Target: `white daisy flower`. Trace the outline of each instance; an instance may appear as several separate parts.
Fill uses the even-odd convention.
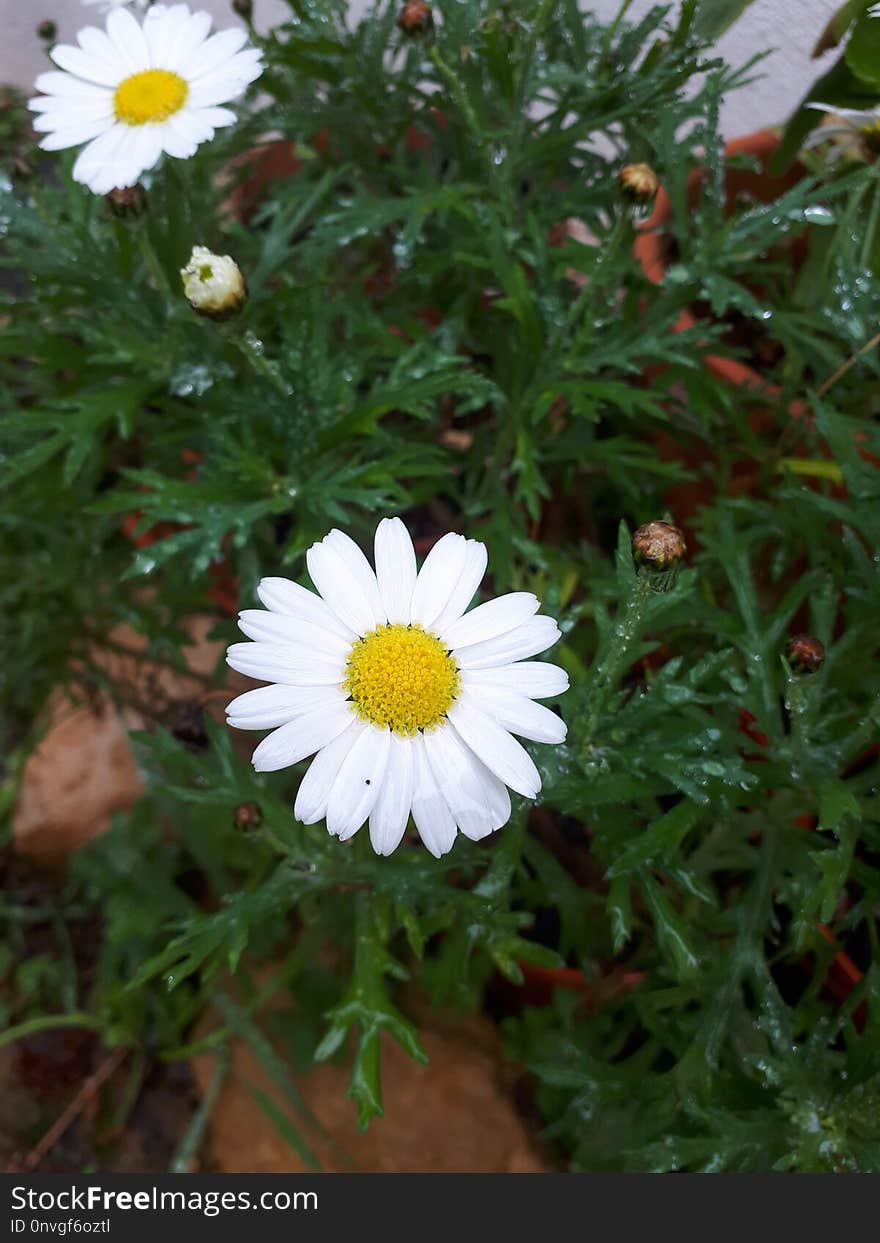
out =
[[[61,71],[41,74],[35,85],[43,94],[29,101],[30,110],[39,113],[33,128],[46,134],[40,145],[49,151],[87,144],[74,164],[73,177],[99,195],[135,184],[143,172],[153,167],[163,153],[178,158],[191,158],[200,143],[212,139],[216,129],[233,123],[236,118],[230,109],[218,106],[238,97],[261,73],[260,51],[245,47],[247,32],[240,27],[209,35],[212,20],[207,12],[191,12],[186,3],[169,6],[154,4],[140,23],[126,8],[116,7],[107,15],[106,30],[88,26],[77,33],[78,46],[58,45],[49,53]]]
[[[807,108],[826,113],[826,122],[810,134],[804,142],[805,148],[810,149],[829,139],[834,141],[840,155],[865,149],[872,154],[880,154],[880,111],[850,109],[820,102],[807,103]]]
[[[129,7],[129,6],[139,10],[145,9],[149,4],[149,0],[81,0],[82,4],[87,7],[98,7],[101,13],[106,13],[114,8]]]
[[[306,825],[325,819],[329,833],[348,840],[369,819],[370,840],[377,854],[390,855],[402,839],[411,813],[424,845],[438,858],[450,850],[458,831],[477,841],[506,824],[511,808],[507,786],[527,798],[535,798],[542,784],[532,759],[512,734],[538,742],[561,743],[567,734],[563,720],[535,700],[560,696],[569,686],[563,668],[527,659],[545,651],[561,637],[555,620],[538,614],[539,602],[532,593],[514,592],[465,611],[487,569],[485,545],[452,532],[439,539],[418,571],[412,541],[401,519],[382,519],[375,533],[375,573],[356,543],[336,529],[308,550],[307,565],[319,596],[284,578],[264,578],[256,591],[266,610],[242,611],[238,625],[253,642],[232,644],[226,658],[236,671],[275,684],[247,692],[228,705],[228,722],[237,729],[274,729],[256,748],[252,760],[257,771],[281,770],[317,752],[299,788],[293,814]]]

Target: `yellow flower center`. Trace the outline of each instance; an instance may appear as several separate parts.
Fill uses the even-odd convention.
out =
[[[344,683],[360,716],[376,725],[389,727],[398,734],[411,736],[420,730],[429,730],[439,724],[459,693],[460,681],[455,661],[437,637],[417,625],[389,624],[380,626],[355,642],[350,653]]]
[[[149,122],[163,121],[181,109],[186,101],[189,89],[187,83],[179,76],[171,71],[160,69],[149,69],[137,73],[127,78],[117,87],[114,97],[115,112],[119,121],[132,126],[142,125]]]
[[[876,155],[880,152],[880,120],[876,120],[861,128],[861,133],[863,141],[869,152]]]

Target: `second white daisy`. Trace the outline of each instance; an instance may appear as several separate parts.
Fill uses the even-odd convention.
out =
[[[542,782],[531,757],[513,735],[545,743],[561,743],[567,734],[563,720],[535,700],[560,696],[569,686],[564,669],[528,659],[555,644],[561,634],[553,618],[538,615],[539,603],[534,594],[515,591],[465,612],[484,575],[488,559],[484,544],[450,532],[438,541],[418,571],[412,541],[403,523],[397,518],[380,521],[375,537],[375,573],[354,541],[336,529],[309,550],[306,563],[319,595],[283,578],[263,578],[257,592],[266,609],[242,611],[239,626],[253,642],[232,645],[227,663],[243,674],[275,684],[239,695],[228,707],[229,724],[244,729],[274,729],[253,752],[257,771],[281,770],[317,752],[300,786],[293,813],[307,825],[326,819],[328,831],[345,840],[369,820],[371,843],[378,854],[391,854],[404,835],[410,814],[425,845],[437,858],[451,849],[458,831],[476,841],[507,823],[511,809],[508,787],[528,798],[536,797]]]
[[[52,151],[87,144],[75,162],[72,176],[98,194],[135,185],[142,173],[154,166],[163,153],[176,158],[190,158],[200,144],[214,137],[215,130],[235,122],[235,112],[220,106],[238,97],[261,73],[260,51],[246,47],[247,32],[238,27],[210,35],[211,17],[207,12],[191,12],[186,4],[168,5],[154,4],[140,22],[125,8],[115,8],[108,14],[105,30],[87,26],[77,33],[78,46],[58,45],[49,53],[61,71],[41,74],[35,84],[41,95],[29,101],[29,108],[38,114],[33,128],[46,134],[39,146]]]

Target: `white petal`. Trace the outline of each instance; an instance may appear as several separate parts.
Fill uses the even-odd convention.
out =
[[[198,85],[201,87],[209,82],[216,83],[221,77],[246,85],[258,78],[262,72],[263,68],[262,54],[258,48],[248,47],[238,53],[214,72],[199,77]]]
[[[88,82],[114,87],[118,86],[127,74],[127,66],[118,56],[106,61],[86,53],[80,48],[67,45],[57,45],[50,52],[51,59],[62,69]]]
[[[163,137],[164,124],[147,123],[136,127],[127,127],[133,130],[125,147],[125,155],[131,170],[130,177],[132,181],[136,181],[144,171],[151,169],[159,159],[163,151]]]
[[[524,661],[519,663],[461,671],[461,682],[466,687],[480,688],[495,686],[514,690],[533,699],[555,698],[569,689],[569,677],[564,669],[551,663],[539,661]]]
[[[34,128],[37,132],[49,130],[48,134],[39,144],[41,149],[49,151],[66,149],[94,139],[114,124],[112,120],[86,120],[64,126],[59,126],[48,124],[35,124]]]
[[[313,824],[325,817],[330,792],[339,770],[349,751],[359,737],[368,727],[366,722],[354,718],[345,730],[319,751],[309,767],[300,785],[294,805],[294,817],[304,824]]]
[[[425,629],[432,630],[435,622],[449,602],[450,597],[463,572],[467,556],[467,542],[463,536],[450,532],[443,536],[430,551],[418,574],[411,601],[411,621],[422,625]]]
[[[165,59],[162,67],[186,77],[189,62],[196,50],[208,35],[211,25],[211,16],[202,10],[191,14],[187,11],[186,15],[175,21],[175,28],[169,39],[165,52]],[[175,6],[183,9],[187,6]]]
[[[167,67],[168,57],[177,33],[177,20],[162,6],[153,5],[146,13],[143,26],[143,33],[149,47],[152,65],[159,68]]]
[[[260,680],[300,686],[334,685],[340,686],[344,680],[345,668],[342,662],[313,653],[297,653],[289,647],[258,642],[252,643],[245,642],[232,645],[227,652],[227,663],[239,672]]]
[[[183,159],[190,158],[196,151],[199,145],[198,140],[192,138],[185,124],[181,124],[180,118],[181,114],[177,113],[167,118],[163,123],[163,136],[162,140],[164,149],[170,156]]]
[[[448,648],[455,650],[505,634],[535,614],[540,606],[538,599],[532,593],[517,592],[507,594],[482,604],[450,625],[440,636]]]
[[[198,83],[191,91],[187,98],[187,103],[192,110],[198,111],[216,106],[234,100],[240,96],[245,88],[244,84],[224,79],[220,81],[213,81],[209,84]]]
[[[186,106],[169,118],[166,124],[173,123],[175,141],[188,140],[196,145],[211,140],[214,135],[214,129],[203,116],[202,111],[196,108]]]
[[[325,538],[324,543],[332,548],[340,556],[352,578],[358,583],[370,607],[376,625],[384,624],[388,620],[381,599],[375,574],[366,557],[359,546],[347,535],[334,527]]]
[[[188,109],[195,116],[199,123],[211,129],[211,137],[213,137],[213,131],[219,128],[223,128],[234,124],[237,119],[236,114],[228,108],[200,106],[200,107]]]
[[[425,737],[425,750],[435,779],[460,831],[473,840],[479,840],[502,826],[509,819],[511,807],[509,795],[505,786],[464,743],[454,728],[448,725],[429,732]]]
[[[374,544],[374,555],[378,585],[383,607],[389,622],[406,624],[410,622],[410,604],[417,573],[415,551],[409,534],[403,522],[397,517],[380,521],[376,530]]]
[[[111,125],[115,119],[112,103],[112,94],[107,91],[92,98],[63,98],[56,96],[41,96],[28,102],[31,111],[51,117],[55,126],[66,125],[81,121],[105,118]],[[35,123],[35,129],[42,127]]]
[[[541,779],[530,756],[511,734],[478,707],[471,693],[465,692],[449,709],[447,716],[465,742],[492,772],[509,787],[527,798],[534,798],[541,789]]]
[[[210,72],[200,75],[197,80],[191,83],[191,97],[194,102],[221,102],[235,98],[245,90],[249,84],[258,78],[264,70],[261,55],[257,49],[249,48]]]
[[[127,63],[132,73],[140,72],[151,67],[151,54],[140,24],[126,8],[116,8],[108,16],[106,22],[106,32],[119,57]]]
[[[305,655],[314,652],[344,663],[347,659],[352,644],[334,632],[300,619],[259,609],[243,610],[239,615],[239,628],[251,639],[280,645],[289,644],[298,649]]]
[[[188,80],[193,82],[234,57],[243,47],[247,40],[247,31],[242,28],[230,28],[212,35],[193,52],[186,66]]]
[[[486,546],[478,541],[468,538],[464,568],[443,609],[433,623],[436,633],[440,633],[458,619],[468,607],[486,571],[488,556]]]
[[[335,703],[345,702],[345,695],[337,688],[328,686],[308,687],[295,687],[283,684],[276,684],[255,689],[238,696],[227,707],[227,723],[234,728],[245,729],[268,729],[277,727],[315,709]]]
[[[809,109],[833,113],[849,121],[854,125],[861,127],[871,123],[877,119],[876,114],[869,110],[867,111],[842,107],[816,101],[818,102],[810,102],[805,105]]]
[[[95,27],[86,27],[77,32],[77,40],[84,53],[95,61],[107,64],[118,65],[128,74],[136,71],[135,66],[131,65],[129,58],[115,47],[106,32]],[[143,64],[136,68],[144,68]]]
[[[108,88],[90,81],[85,81],[66,72],[48,71],[38,76],[35,83],[36,89],[49,95],[67,99],[107,99],[112,104],[113,93]]]
[[[511,663],[540,653],[558,641],[560,632],[554,619],[544,616],[537,616],[499,637],[470,645],[458,652],[454,651],[456,661],[460,669],[481,669]]]
[[[357,634],[361,635],[374,628],[377,624],[374,611],[364,592],[337,550],[325,540],[312,546],[306,556],[308,571],[317,590],[329,606],[344,623]]]
[[[321,597],[297,583],[280,577],[266,577],[261,580],[257,588],[257,595],[264,606],[274,612],[291,616],[332,631],[352,643],[357,634],[342,622]]]
[[[389,751],[390,733],[388,729],[370,725],[361,733],[347,755],[331,788],[326,812],[327,830],[346,841],[360,828],[369,815],[378,797],[384,777]]]
[[[412,804],[412,815],[421,839],[431,854],[438,858],[447,853],[452,848],[456,834],[456,824],[448,805],[438,787],[426,755],[424,735],[418,734],[412,741],[412,751],[414,762],[414,788]]]
[[[414,784],[413,740],[391,732],[388,757],[384,778],[375,804],[370,814],[369,823],[370,838],[374,851],[381,856],[388,856],[397,848],[404,834],[411,810]]]
[[[122,159],[122,150],[130,134],[130,127],[114,123],[112,128],[93,140],[79,155],[73,167],[72,174],[74,180],[87,185],[95,193],[106,193],[117,186],[124,185],[123,180],[117,180],[124,170]]]
[[[305,714],[273,731],[256,748],[251,759],[255,771],[276,771],[294,764],[323,747],[344,731],[352,721],[351,704],[334,703]]]
[[[502,727],[519,736],[533,741],[558,744],[565,740],[567,728],[563,720],[551,710],[512,690],[498,687],[486,687],[478,694],[478,701],[484,710],[496,720]]]

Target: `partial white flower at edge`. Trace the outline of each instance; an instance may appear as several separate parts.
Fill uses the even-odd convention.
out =
[[[147,8],[149,0],[81,0],[82,4],[87,7],[97,8],[100,13],[106,13],[115,8],[130,7],[136,10],[141,11]]]
[[[855,147],[864,148],[876,153],[880,144],[880,110],[856,110],[816,101],[805,105],[808,109],[825,113],[829,120],[814,130],[804,141],[805,149],[815,147],[832,138],[842,154]]]
[[[531,592],[513,592],[466,611],[486,571],[485,545],[452,532],[440,538],[418,570],[412,541],[401,519],[382,519],[375,533],[375,572],[355,542],[336,529],[307,551],[307,567],[319,595],[283,578],[263,578],[256,591],[265,608],[242,611],[239,626],[252,642],[234,643],[227,652],[228,664],[243,674],[274,684],[241,694],[227,707],[229,725],[244,729],[274,729],[254,750],[253,765],[259,771],[279,770],[317,753],[300,785],[293,812],[306,825],[325,819],[328,831],[345,841],[368,820],[371,845],[379,855],[391,855],[403,838],[410,814],[427,849],[438,858],[451,849],[458,831],[475,841],[504,826],[511,814],[508,788],[534,799],[542,785],[532,758],[514,736],[555,745],[565,740],[566,726],[559,716],[535,700],[556,698],[569,688],[566,672],[556,665],[528,659],[551,647],[561,636],[555,620],[538,614],[539,602]]]
[[[184,159],[192,156],[200,144],[213,138],[217,129],[235,123],[235,112],[220,105],[239,97],[263,70],[259,50],[246,47],[247,33],[241,26],[210,35],[211,17],[207,12],[191,12],[187,4],[153,5],[139,22],[126,8],[116,7],[107,15],[105,31],[89,25],[77,33],[78,46],[56,45],[49,54],[61,70],[40,74],[35,85],[43,94],[29,101],[28,107],[37,114],[33,128],[46,134],[39,146],[52,151],[87,144],[74,164],[73,177],[97,194],[131,186],[165,154]]]

